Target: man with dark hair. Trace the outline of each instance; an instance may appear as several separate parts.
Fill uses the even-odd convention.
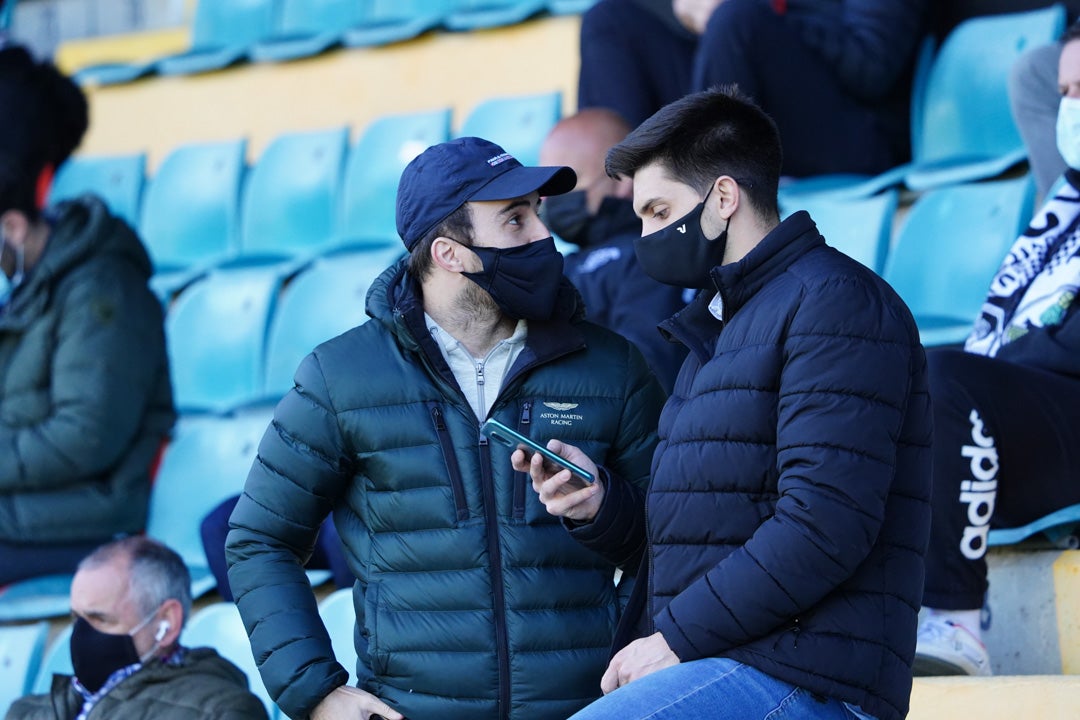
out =
[[[574,491],[566,476],[514,452],[514,466],[529,472],[548,512],[575,520],[572,532],[582,543],[625,563],[638,556],[642,574],[618,631],[614,656],[602,682],[606,696],[574,717],[579,720],[603,718],[765,718],[779,708],[799,718],[871,718],[899,720],[907,711],[929,517],[931,423],[925,357],[914,321],[904,304],[877,275],[828,246],[805,211],[779,222],[775,199],[781,159],[777,130],[767,115],[733,91],[715,90],[691,95],[662,109],[608,154],[607,169],[613,176],[634,178],[634,206],[644,225],[635,249],[645,270],[663,282],[702,290],[696,299],[661,327],[691,349],[662,415],[647,495],[610,472],[601,492]],[[588,452],[554,439],[547,447],[589,470],[595,469]]]
[[[55,675],[50,693],[27,697],[13,703],[6,720],[133,720],[152,717],[168,720],[265,720],[267,713],[261,701],[248,691],[245,674],[210,648],[188,649],[179,644],[179,637],[191,610],[190,575],[181,558],[172,549],[144,536],[134,536],[103,546],[82,560],[72,582],[71,603],[74,625],[70,642],[74,676]]]
[[[0,347],[0,585],[38,575],[73,572],[79,560],[96,547],[120,535],[139,532],[146,526],[151,466],[174,420],[161,304],[148,287],[153,265],[137,236],[92,194],[47,209],[45,202],[54,172],[71,156],[87,127],[87,103],[79,87],[48,62],[37,62],[21,46],[0,47]]]
[[[479,138],[462,138],[424,150],[403,172],[397,198],[397,228],[410,255],[382,274],[367,295],[368,322],[316,348],[295,373],[295,388],[279,403],[232,519],[227,545],[229,580],[269,692],[290,717],[332,718],[359,717],[512,720],[562,720],[596,698],[621,604],[614,580],[617,566],[576,543],[528,489],[528,477],[511,469],[508,448],[489,443],[479,426],[491,417],[541,442],[556,435],[572,437],[635,486],[645,487],[663,393],[639,352],[619,335],[585,321],[577,293],[562,275],[562,260],[537,212],[541,197],[567,192],[576,184],[573,171],[564,167],[524,167],[500,147]],[[352,689],[335,657],[302,569],[322,520],[331,511],[353,573],[359,687]]]

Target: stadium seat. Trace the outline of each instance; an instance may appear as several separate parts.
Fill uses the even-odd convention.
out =
[[[11,0],[7,2],[0,0],[0,30],[6,30],[10,28],[12,19],[14,12],[15,0]]]
[[[450,135],[450,109],[380,117],[367,127],[350,152],[345,172],[342,196],[342,222],[340,236],[345,243],[358,240],[383,239],[399,242],[396,227],[396,192],[401,173],[409,162],[427,147],[447,140]]]
[[[342,588],[326,596],[319,604],[318,608],[321,619],[329,634],[336,660],[349,672],[349,685],[355,685],[357,678],[356,669],[357,655],[354,637],[355,629],[355,613],[351,588]]]
[[[250,59],[257,61],[286,61],[313,56],[326,51],[341,43],[345,30],[363,21],[366,3],[349,0],[282,0],[280,22],[276,33],[270,38],[256,42],[250,49]]]
[[[547,0],[465,0],[459,8],[445,17],[444,24],[448,30],[467,31],[518,24],[547,10]]]
[[[539,148],[548,133],[561,117],[561,93],[556,91],[536,95],[493,98],[481,103],[474,108],[462,124],[459,136],[474,136],[487,139],[500,145],[524,165],[536,165],[539,161]]]
[[[113,213],[122,218],[134,227],[138,226],[140,206],[145,180],[145,153],[138,153],[130,155],[104,156],[73,156],[58,169],[49,194],[48,203],[53,204],[88,193],[93,193],[103,199]]]
[[[893,219],[898,205],[899,192],[894,187],[879,194],[866,198],[837,198],[825,194],[801,195],[784,200],[781,205],[782,214],[786,216],[798,210],[808,211],[829,244],[872,269],[879,274],[883,272],[890,242]]]
[[[61,630],[47,647],[44,657],[33,684],[32,693],[37,694],[46,693],[50,691],[54,675],[74,675],[70,654],[70,639],[73,627],[70,623]]]
[[[244,255],[268,255],[277,257],[312,254],[325,249],[334,243],[337,217],[339,192],[347,146],[347,129],[343,127],[330,130],[281,134],[275,138],[264,151],[250,172],[243,196],[240,251]]]
[[[272,36],[277,22],[279,0],[200,0],[196,8],[192,32],[192,46],[187,52],[159,59],[154,65],[155,71],[166,75],[191,74],[221,69],[246,59],[250,47],[253,43]]]
[[[363,21],[345,31],[342,42],[348,47],[360,47],[377,46],[411,39],[440,26],[447,14],[459,7],[460,0],[372,0]]]
[[[1005,256],[1031,218],[1035,189],[1030,174],[1019,178],[949,186],[926,192],[912,205],[886,262],[883,276],[908,304],[920,329],[923,343],[929,346],[963,342],[980,311],[991,281]]]
[[[38,673],[49,629],[48,622],[38,622],[33,624],[0,626],[0,709],[7,709],[13,701],[31,692]]]
[[[1080,503],[1059,510],[1020,527],[996,529],[990,530],[988,538],[988,546],[1017,544],[1041,533],[1051,544],[1061,548],[1075,550],[1080,548]]]
[[[238,610],[233,603],[220,602],[208,605],[193,613],[182,634],[182,643],[189,648],[210,647],[239,668],[247,675],[251,692],[261,699],[266,707],[270,720],[280,717],[279,710],[270,697],[255,663],[249,639]]]
[[[216,582],[210,571],[200,536],[200,524],[205,515],[226,499],[241,493],[260,441],[272,419],[271,407],[261,407],[224,416],[207,415],[182,417],[163,456],[151,495],[147,534],[169,546],[181,556],[191,572],[193,597],[198,597],[215,588]]]
[[[294,278],[283,290],[272,319],[267,344],[265,394],[272,398],[281,397],[293,387],[293,376],[301,360],[319,344],[360,324],[366,319],[365,298],[371,282],[398,257],[405,252],[400,240],[389,243],[350,248],[319,258]]]
[[[597,0],[548,0],[547,5],[548,11],[553,15],[577,15],[582,14],[594,5]]]
[[[0,622],[67,616],[70,610],[69,596],[72,576],[65,574],[38,577],[16,582],[0,588]]]
[[[245,170],[246,140],[232,140],[223,142],[197,143],[177,147],[163,161],[146,189],[140,225],[141,236],[154,262],[157,273],[213,264],[235,254],[238,247],[241,185]]]
[[[166,316],[166,336],[172,374],[175,404],[182,412],[223,411],[261,398],[264,373],[263,362],[266,335],[277,294],[282,282],[297,269],[289,265],[253,262],[249,265],[233,264],[214,269],[182,291],[171,305]]]

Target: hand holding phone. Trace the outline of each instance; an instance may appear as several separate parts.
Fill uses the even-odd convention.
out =
[[[595,482],[595,477],[588,471],[549,450],[540,444],[495,420],[488,420],[481,426],[481,431],[493,440],[511,448],[521,448],[529,461],[534,453],[539,453],[544,459],[545,464],[553,473],[563,468],[570,470],[575,486],[584,487]]]

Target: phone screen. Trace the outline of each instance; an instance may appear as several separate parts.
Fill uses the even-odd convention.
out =
[[[552,452],[538,443],[494,420],[487,420],[481,428],[482,432],[501,444],[511,448],[521,448],[530,460],[533,454],[540,453],[543,458],[548,469],[553,472],[561,468],[568,469],[577,481],[578,486],[582,483],[590,484],[596,481],[592,474],[573,463]]]

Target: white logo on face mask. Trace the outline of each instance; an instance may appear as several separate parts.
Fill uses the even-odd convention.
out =
[[[686,232],[686,225],[684,224],[680,226],[675,229],[680,233],[685,234]]]

